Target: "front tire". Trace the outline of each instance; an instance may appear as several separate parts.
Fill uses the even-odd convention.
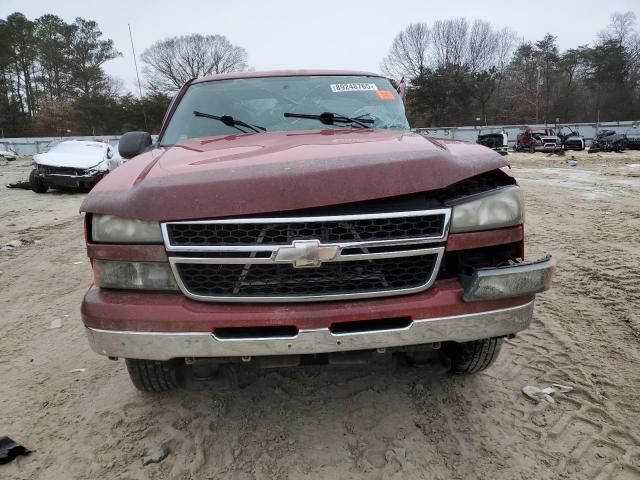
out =
[[[36,193],[46,193],[48,189],[48,185],[41,180],[38,176],[35,169],[30,172],[29,179],[29,184],[31,189]]]
[[[493,364],[498,357],[503,341],[502,337],[490,338],[461,343],[452,342],[444,345],[445,353],[450,358],[451,362],[450,373],[457,374],[474,374],[483,371]]]
[[[157,393],[166,392],[174,389],[178,386],[177,379],[177,367],[175,362],[169,361],[139,360],[141,359],[125,359],[128,372],[133,385],[139,390],[150,393]]]

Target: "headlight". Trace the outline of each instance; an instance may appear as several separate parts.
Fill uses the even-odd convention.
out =
[[[524,207],[520,188],[516,186],[501,188],[491,192],[471,196],[453,205],[451,225],[450,231],[454,233],[494,229],[517,225],[524,222]]]
[[[124,289],[155,290],[177,290],[178,288],[169,263],[159,262],[132,262],[110,261],[94,260],[93,265],[96,285],[103,288]]]
[[[92,215],[92,228],[91,237],[94,242],[103,243],[130,243],[134,244],[155,243],[163,243],[159,222],[147,222],[138,220],[122,218],[106,215]]]

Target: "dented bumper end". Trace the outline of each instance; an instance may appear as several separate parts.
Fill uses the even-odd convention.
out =
[[[466,302],[512,298],[539,293],[548,290],[551,285],[551,281],[556,268],[556,260],[551,255],[540,260],[495,268],[484,268],[475,270],[473,274],[463,282],[465,286],[463,298]]]

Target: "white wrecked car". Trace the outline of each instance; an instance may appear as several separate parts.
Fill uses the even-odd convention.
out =
[[[17,156],[18,156],[16,152],[12,150],[4,150],[0,149],[0,157],[10,161],[15,160],[16,160]]]
[[[50,188],[77,188],[90,189],[105,175],[122,164],[122,159],[116,149],[107,143],[92,141],[69,140],[58,143],[45,153],[34,155],[34,169],[30,174],[29,181],[32,190],[37,193],[44,193]]]

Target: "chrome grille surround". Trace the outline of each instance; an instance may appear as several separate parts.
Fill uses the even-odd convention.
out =
[[[322,216],[251,218],[173,222],[162,223],[161,228],[170,264],[177,282],[184,295],[194,300],[213,302],[286,302],[325,301],[380,297],[421,292],[428,289],[436,279],[444,252],[443,242],[447,239],[451,214],[451,208],[367,214]],[[349,229],[349,222],[364,220],[413,219],[417,217],[433,218],[441,216],[441,228],[432,235],[424,236],[392,238],[383,240],[361,240],[356,232],[354,241],[324,243],[313,237],[293,238],[289,244],[260,243],[264,235],[260,235],[257,243],[249,245],[230,242],[223,244],[174,245],[169,230],[172,225],[244,225],[251,224],[269,226],[285,224],[321,224],[329,222],[337,222]],[[310,277],[310,270],[317,269],[318,273],[322,273],[322,265],[338,262],[368,262],[369,270],[376,270],[376,260],[397,258],[406,260],[412,257],[424,258],[426,256],[433,257],[433,269],[424,273],[424,282],[404,288],[385,288],[386,282],[382,271],[378,272],[380,278],[381,288],[368,291],[350,291],[339,293],[323,293],[309,290],[306,294],[286,295],[242,295],[243,282],[251,272],[251,265],[273,266],[279,268],[291,268],[287,276],[296,271],[307,271],[300,277]],[[185,264],[198,265],[208,265],[244,267],[231,294],[222,295],[218,294],[206,295],[194,293],[182,276],[181,269]],[[298,251],[302,258],[295,258]]]

